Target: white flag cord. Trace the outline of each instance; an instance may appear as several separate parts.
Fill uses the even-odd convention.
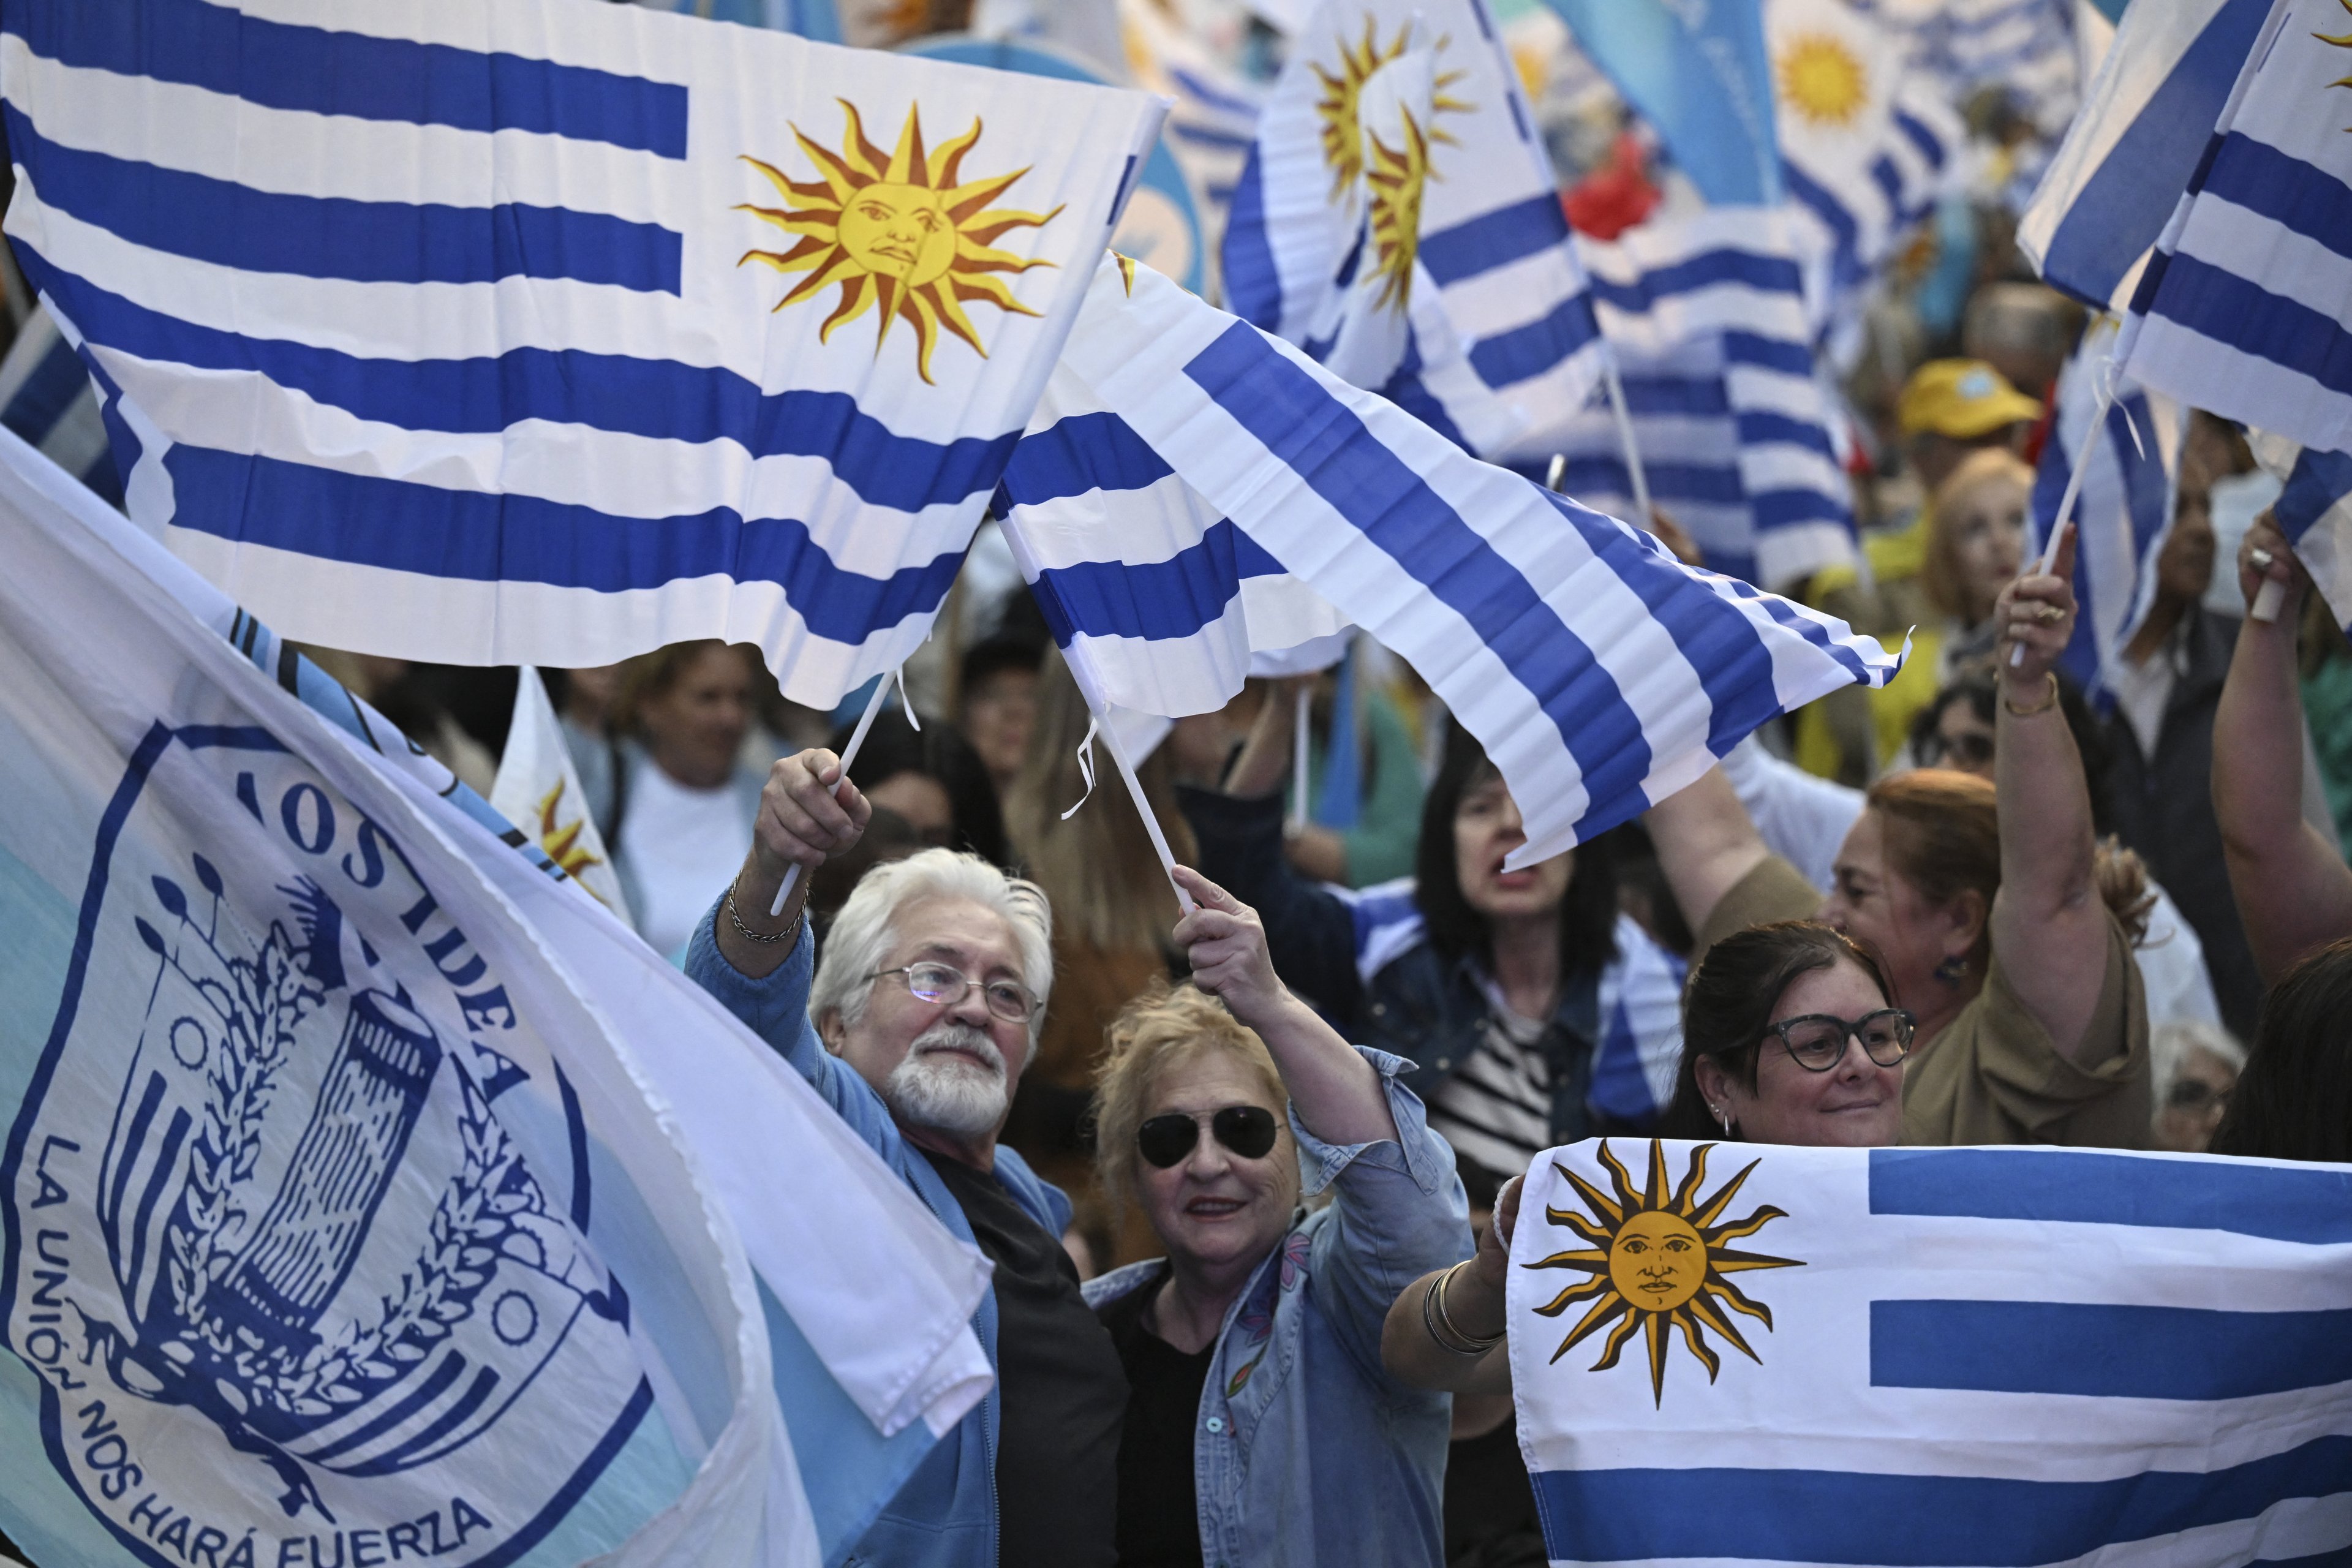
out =
[[[2097,396],[2084,447],[2075,455],[2035,573],[2045,576],[2053,571],[2061,543],[2070,521],[2094,450],[2107,413],[2115,400],[2116,386],[2116,363],[2111,357],[2099,374]],[[2013,668],[2021,664],[2024,651],[2022,643],[2013,644],[2009,664]],[[2049,439],[2063,441],[2063,427],[2053,425]]]
[[[848,782],[849,770],[878,714],[894,688],[892,676],[877,677],[872,694],[841,756],[839,774],[835,789],[836,796],[841,786]],[[778,890],[770,912],[772,919],[782,915],[786,902],[799,878],[803,868],[795,863],[789,869]]]
[[[1089,741],[1097,736],[1107,745],[1163,868],[1182,913],[1190,913],[1196,908],[1192,899],[1171,877],[1176,863],[1171,850],[1137,775],[1117,727],[1100,709],[1095,707],[1093,694],[1086,693],[1091,716]],[[1088,778],[1088,795],[1092,789],[1092,779]]]
[[[1603,378],[1618,431],[1637,517],[1632,521],[1645,532],[1656,531],[1646,474],[1638,447],[1619,373],[1612,355],[1602,359]]]
[[[1291,821],[1294,830],[1303,829],[1309,818],[1308,770],[1311,741],[1310,723],[1311,700],[1309,684],[1302,679],[1294,695],[1294,753],[1292,788]]]

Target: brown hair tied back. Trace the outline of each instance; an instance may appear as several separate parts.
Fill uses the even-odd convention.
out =
[[[1700,1139],[1722,1135],[1696,1085],[1696,1063],[1708,1056],[1751,1090],[1756,1083],[1759,1046],[1787,989],[1798,977],[1846,961],[1860,969],[1874,983],[1889,1006],[1899,1002],[1876,952],[1825,923],[1805,920],[1780,921],[1742,930],[1720,940],[1704,954],[1689,974],[1683,995],[1683,1048],[1674,1096],[1657,1129],[1658,1137]]]

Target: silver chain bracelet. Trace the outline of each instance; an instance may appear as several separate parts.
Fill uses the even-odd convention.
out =
[[[751,930],[740,918],[735,900],[733,884],[731,882],[725,895],[724,905],[727,915],[735,931],[745,940],[762,945],[771,945],[797,935],[805,909],[785,928],[774,933],[763,934]]]

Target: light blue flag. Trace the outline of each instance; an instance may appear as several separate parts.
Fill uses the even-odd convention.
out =
[[[1,16],[0,117],[18,176],[6,223],[17,259],[100,384],[130,512],[210,579],[295,638],[457,663],[597,664],[689,637],[758,642],[794,698],[819,706],[908,655],[928,632],[1162,116],[1144,94],[861,50],[591,0],[373,13],[362,31],[323,11],[293,22],[203,0],[29,0]]]
[[[700,17],[784,31],[821,42],[838,44],[843,41],[835,0],[635,0],[638,4]]]
[[[1906,1564],[1915,1568],[2053,1568],[2079,1564],[2326,1564],[2352,1555],[2352,1166],[2054,1148],[1823,1148],[1616,1138],[1543,1152],[1530,1163],[1507,1286],[1508,1351],[1518,1427],[1552,1564]]]
[[[2079,610],[2073,636],[2060,666],[2102,708],[2112,704],[2123,669],[2120,656],[2151,609],[2158,586],[2158,558],[2171,530],[2187,410],[2174,399],[2127,382],[2118,384],[2096,430],[2092,425],[2117,325],[2110,317],[2094,324],[2059,379],[2057,419],[2042,456],[2032,494],[2028,561],[2040,558],[2075,468],[2084,468],[2073,514],[2078,541],[2074,582]]]
[[[1781,180],[1773,124],[1773,92],[1759,0],[1549,0],[1569,26],[1579,48],[1607,74],[1631,106],[1658,131],[1675,162],[1711,204],[1771,205],[1781,197]]]
[[[2098,309],[2119,307],[2137,268],[2175,210],[2213,135],[2214,127],[2273,5],[2273,0],[2173,0],[2173,4],[2138,6],[2126,16],[2086,95],[2086,100],[2018,225],[2018,243],[2047,282]]]
[[[1541,860],[1635,814],[1703,773],[1719,755],[1769,719],[1845,684],[1883,685],[1900,662],[1837,621],[1717,574],[1685,568],[1648,534],[1554,495],[1509,470],[1478,461],[1387,400],[1345,384],[1290,346],[1190,296],[1156,274],[1106,259],[1057,370],[1124,425],[1185,486],[1348,618],[1412,663],[1493,757],[1528,814],[1528,842],[1511,854],[1512,866]]]
[[[1721,208],[1628,229],[1614,242],[1580,241],[1611,348],[1625,355],[1640,450],[1662,505],[1681,498],[1708,558],[1765,587],[1780,587],[1855,553],[1850,489],[1832,431],[1832,410],[1817,374],[1813,335],[1790,210]],[[1616,504],[1628,484],[1604,411],[1590,410],[1572,447],[1569,493]]]

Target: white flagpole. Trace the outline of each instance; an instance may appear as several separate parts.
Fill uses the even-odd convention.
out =
[[[1093,694],[1086,693],[1101,740],[1108,745],[1115,764],[1126,786],[1166,873],[1182,912],[1189,913],[1195,908],[1192,900],[1171,877],[1176,862],[1161,827],[1144,792],[1116,726],[1106,712],[1094,705]]]
[[[1294,754],[1291,817],[1294,829],[1303,828],[1309,817],[1308,767],[1311,742],[1309,690],[1307,681],[1301,680],[1295,693],[1294,710]]]
[[[1603,360],[1603,376],[1627,468],[1637,518],[1631,520],[1646,532],[1654,532],[1655,527],[1646,474],[1635,437],[1619,373],[1612,355]]]
[[[841,756],[839,776],[834,787],[836,798],[841,786],[848,782],[850,768],[878,714],[892,691],[895,682],[893,675],[886,674],[877,678],[874,690]],[[786,902],[802,871],[802,866],[793,864],[780,886],[770,912],[772,919],[782,915]]]

